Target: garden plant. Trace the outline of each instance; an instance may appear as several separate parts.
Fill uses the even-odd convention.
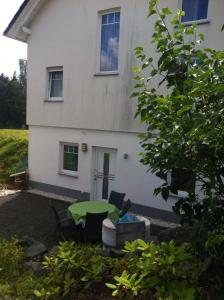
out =
[[[224,245],[223,241],[224,215],[224,107],[224,51],[203,47],[205,36],[198,32],[196,24],[187,26],[180,21],[185,12],[179,10],[175,15],[167,8],[159,9],[159,0],[150,0],[148,17],[156,19],[151,43],[155,44],[155,50],[158,56],[157,61],[147,55],[142,47],[137,47],[134,52],[142,64],[134,69],[137,82],[133,96],[138,98],[138,106],[136,114],[146,126],[146,132],[140,136],[142,149],[141,160],[144,165],[148,166],[150,171],[160,178],[164,183],[155,190],[156,195],[161,194],[167,202],[171,193],[178,195],[178,177],[182,177],[184,181],[184,189],[187,193],[185,197],[179,199],[174,207],[174,211],[180,215],[182,223],[191,226],[190,230],[192,234],[192,245],[197,253],[199,261],[203,263],[203,267],[198,284],[202,287],[201,291],[202,299],[222,299],[224,292],[224,285],[222,281],[224,265],[222,249]]]

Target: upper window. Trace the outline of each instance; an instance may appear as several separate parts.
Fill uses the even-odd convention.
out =
[[[116,11],[101,15],[101,36],[100,59],[100,72],[114,72],[118,71],[118,54],[119,46],[120,24],[120,12]]]
[[[78,155],[79,151],[78,150],[78,145],[76,144],[61,143],[61,171],[62,173],[71,174],[71,175],[77,172],[78,170]]]
[[[49,68],[48,71],[48,78],[49,82],[48,87],[48,99],[51,100],[62,100],[63,96],[63,71],[62,67],[58,68]]]
[[[185,11],[185,16],[182,17],[182,22],[194,21],[198,20],[207,19],[208,7],[208,0],[183,0],[182,5],[182,10]]]

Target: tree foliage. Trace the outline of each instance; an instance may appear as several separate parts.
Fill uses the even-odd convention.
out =
[[[196,182],[196,191],[189,188],[187,198],[179,200],[174,209],[183,216],[183,220],[199,219],[209,212],[212,207],[223,206],[224,186],[223,178],[224,174],[224,52],[208,48],[202,49],[201,44],[204,40],[203,34],[198,33],[196,25],[186,26],[181,23],[181,16],[185,14],[180,9],[174,17],[168,8],[158,9],[158,0],[151,0],[149,6],[149,16],[157,15],[152,39],[159,57],[158,61],[154,61],[151,56],[147,56],[142,47],[136,48],[135,52],[142,65],[133,70],[138,73],[136,78],[137,82],[133,96],[138,97],[138,105],[137,114],[146,125],[147,132],[141,136],[141,145],[143,149],[142,158],[142,163],[148,166],[151,171],[164,180],[164,184],[155,190],[156,194],[161,193],[166,200],[171,192],[177,194],[177,186],[168,180],[170,172],[180,169],[191,175]],[[152,82],[157,84],[156,88],[152,87]]]
[[[20,73],[18,78],[14,72],[13,78],[10,78],[4,74],[0,74],[0,108],[1,106],[0,113],[0,128],[20,128],[25,126],[26,122],[26,61],[21,60],[19,61],[20,67]]]

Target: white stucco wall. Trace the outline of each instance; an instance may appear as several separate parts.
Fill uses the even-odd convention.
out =
[[[30,131],[29,158],[29,167],[30,177],[32,181],[50,184],[51,185],[63,187],[84,192],[92,193],[93,174],[92,169],[93,151],[93,147],[101,147],[117,149],[116,173],[115,190],[122,192],[126,192],[126,197],[136,203],[170,211],[175,201],[171,199],[167,202],[160,198],[153,196],[154,188],[160,184],[160,180],[155,176],[146,172],[147,170],[139,161],[138,155],[141,150],[139,144],[139,140],[135,134],[129,133],[123,133],[83,130],[68,129],[31,126]],[[59,146],[60,142],[78,143],[80,146],[82,142],[88,144],[88,152],[86,153],[79,151],[79,165],[78,178],[63,175],[59,174]],[[124,159],[123,154],[128,153],[128,159]]]
[[[136,133],[145,129],[134,117],[136,109],[136,102],[129,97],[133,91],[134,82],[131,68],[137,64],[133,49],[137,46],[144,46],[148,54],[156,57],[154,46],[149,43],[153,28],[152,20],[147,19],[147,12],[148,0],[47,0],[30,26],[32,33],[28,41],[28,86],[27,121],[30,126],[29,163],[30,179],[33,181],[85,192],[92,193],[92,148],[96,146],[117,149],[116,176],[116,190],[126,192],[128,198],[139,204],[170,211],[176,199],[171,199],[166,202],[162,199],[153,196],[154,188],[160,184],[158,178],[151,174],[146,172],[146,168],[140,164],[138,154],[141,151]],[[121,12],[120,44],[119,53],[119,74],[111,76],[96,76],[100,26],[99,25],[99,12],[113,8],[120,8]],[[220,32],[223,22],[224,0],[209,0],[208,23],[199,25],[199,30],[205,33],[207,42],[202,45],[219,49],[224,49],[224,34]],[[78,178],[70,177],[59,174],[59,142],[87,143],[89,149],[87,153],[79,152],[79,171]],[[47,67],[54,67],[63,65],[64,79],[64,101],[60,103],[54,103],[46,102],[47,76]],[[171,6],[174,11],[181,6],[181,0],[161,0],[161,6]],[[125,152],[129,155],[127,161],[122,157]]]
[[[29,125],[54,126],[69,128],[85,128],[105,130],[137,132],[142,131],[142,126],[134,119],[135,107],[135,100],[129,98],[133,90],[133,76],[131,68],[137,64],[134,54],[134,48],[140,45],[144,46],[150,55],[155,55],[154,46],[149,43],[153,28],[152,19],[148,20],[147,15],[148,0],[65,0],[47,0],[30,26],[32,33],[28,41],[28,106],[27,121]],[[120,44],[119,51],[119,76],[94,76],[97,70],[97,64],[100,28],[99,19],[99,12],[105,10],[119,7],[121,11]],[[199,30],[206,33],[207,39],[205,46],[223,49],[224,43],[224,37],[220,30],[223,22],[224,0],[210,0],[208,16],[210,23],[199,25]],[[45,102],[46,96],[47,76],[46,67],[63,66],[64,74],[64,103],[53,103]],[[161,6],[169,6],[175,11],[177,7],[182,5],[180,0],[161,0]]]

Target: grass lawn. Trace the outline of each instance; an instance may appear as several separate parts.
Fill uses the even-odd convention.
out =
[[[9,175],[15,172],[19,166],[18,164],[20,164],[21,160],[28,155],[28,130],[10,130],[0,129],[0,185],[2,185],[6,183]]]
[[[0,129],[0,138],[13,138],[25,140],[28,140],[28,135],[29,131],[27,130],[18,130],[4,129]]]

